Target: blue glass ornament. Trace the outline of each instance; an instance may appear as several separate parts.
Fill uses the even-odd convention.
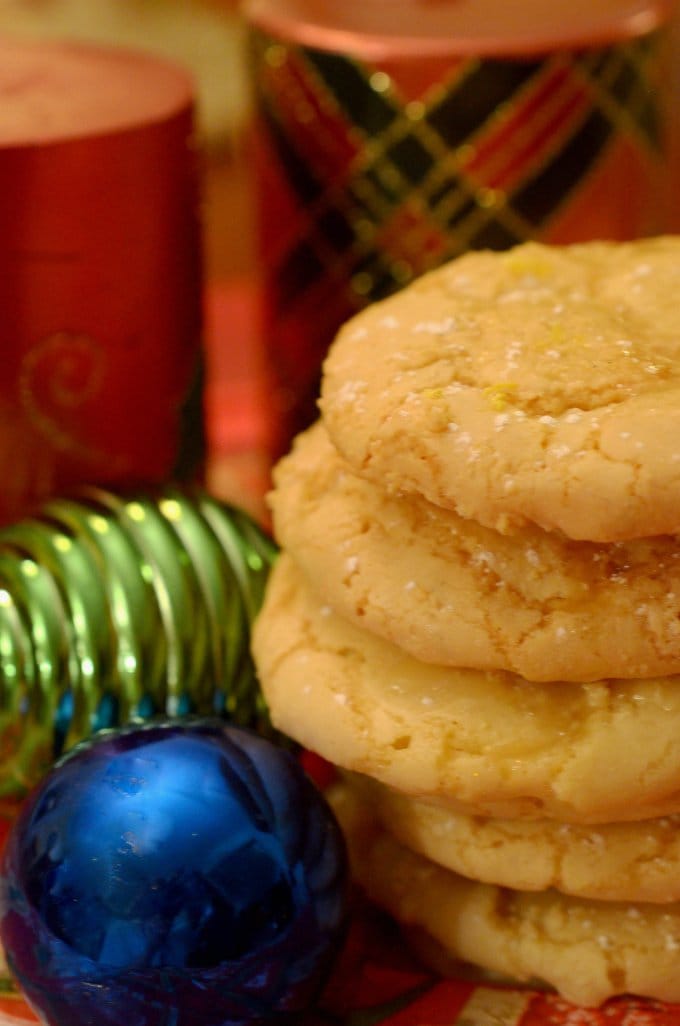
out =
[[[54,767],[31,797],[11,833],[4,856],[0,892],[0,935],[10,967],[30,1002],[51,1026],[217,1026],[294,1021],[319,990],[341,937],[345,918],[347,872],[343,840],[329,807],[291,753],[246,730],[216,721],[174,721],[104,732],[79,744]]]

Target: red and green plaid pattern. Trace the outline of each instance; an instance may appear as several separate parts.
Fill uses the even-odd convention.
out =
[[[471,248],[503,249],[529,238],[562,243],[600,236],[619,239],[651,234],[664,229],[661,185],[667,165],[663,95],[658,83],[665,33],[657,33],[602,48],[523,59],[397,59],[374,65],[350,56],[290,44],[253,29],[250,43],[260,125],[256,155],[261,174],[262,249],[268,301],[268,353],[290,405],[304,395],[311,418],[320,361],[338,325],[365,303],[387,295],[425,271]]]

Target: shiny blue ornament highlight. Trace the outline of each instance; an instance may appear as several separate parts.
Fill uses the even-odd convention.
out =
[[[0,935],[9,963],[29,1001],[51,1026],[239,1026],[243,1024],[295,1022],[319,991],[343,933],[346,908],[347,872],[343,840],[328,805],[289,752],[250,732],[215,721],[166,722],[102,733],[78,745],[54,767],[31,797],[11,833],[3,859],[0,892]]]

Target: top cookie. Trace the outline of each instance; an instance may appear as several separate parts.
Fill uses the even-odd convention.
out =
[[[366,309],[342,328],[326,359],[320,409],[336,447],[359,473],[379,481],[388,492],[420,493],[432,502],[506,533],[528,521],[575,539],[607,542],[680,532],[680,236],[625,243],[596,242],[559,248],[530,242],[504,253],[472,252],[428,274],[402,292]]]

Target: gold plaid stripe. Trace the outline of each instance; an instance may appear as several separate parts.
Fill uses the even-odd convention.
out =
[[[652,104],[660,41],[656,37],[631,41],[609,49],[549,57],[543,61],[517,63],[512,75],[507,72],[508,62],[469,60],[457,63],[450,80],[441,82],[416,102],[405,96],[379,67],[346,57],[286,45],[260,37],[261,54],[275,46],[277,61],[269,60],[268,110],[283,126],[295,118],[296,97],[276,71],[294,59],[297,74],[304,77],[304,91],[317,97],[316,110],[326,113],[358,150],[342,177],[326,173],[317,196],[297,195],[305,209],[306,243],[337,281],[345,279],[366,299],[376,298],[436,263],[481,244],[501,248],[546,231],[551,221],[587,184],[612,139],[624,136],[649,166],[660,163],[655,128],[662,115]],[[485,87],[496,100],[469,132],[456,140],[444,115],[473,93],[473,88]],[[441,237],[419,255],[413,225],[409,245],[385,227],[394,224],[406,203],[410,220],[422,217],[422,239]],[[342,250],[324,234],[329,214],[336,214],[348,228]],[[494,135],[501,139],[512,121],[519,126],[509,145],[493,154]],[[536,105],[548,77],[568,67],[568,75]],[[491,155],[485,167],[474,165],[478,150],[485,146]],[[300,151],[293,155],[303,164],[310,155]],[[506,189],[487,184],[505,180],[510,182]],[[379,250],[381,239],[396,250]],[[509,91],[501,95],[505,75]]]

